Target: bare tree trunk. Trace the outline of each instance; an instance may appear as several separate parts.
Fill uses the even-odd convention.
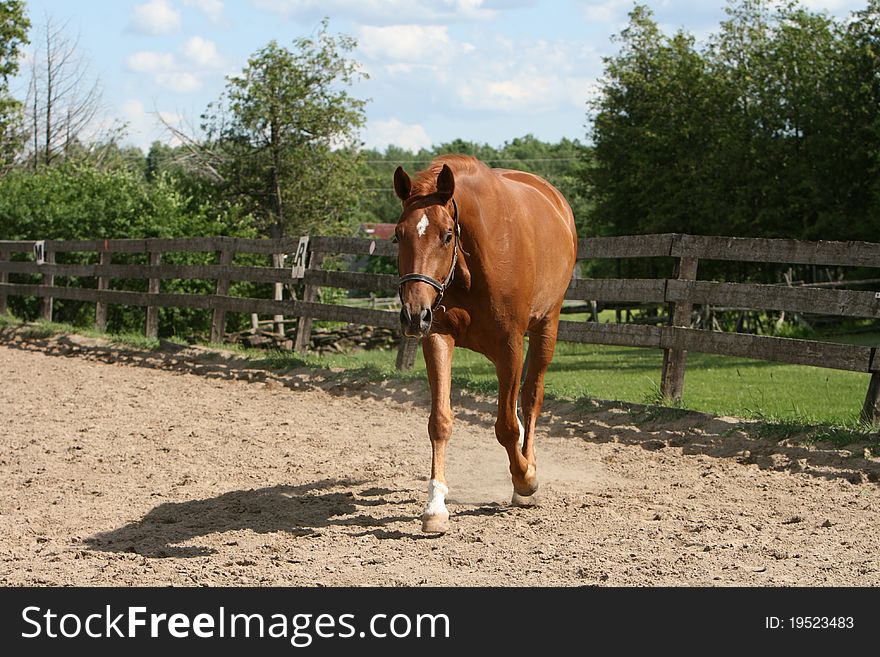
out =
[[[48,19],[42,31],[41,45],[32,51],[31,78],[28,89],[27,109],[31,114],[28,123],[33,133],[28,140],[33,149],[34,166],[49,165],[60,155],[69,155],[74,144],[81,143],[87,147],[101,141],[112,141],[115,128],[96,128],[96,120],[102,111],[100,84],[91,78],[87,63],[79,52],[78,39],[68,37],[65,33],[66,24],[59,26]]]
[[[38,168],[38,162],[39,142],[38,138],[39,134],[38,125],[38,95],[36,81],[36,71],[34,70],[32,75],[33,103],[33,141],[34,145],[33,162],[34,171]]]
[[[53,92],[54,64],[53,66],[54,55],[51,43],[52,38],[49,26],[47,26],[46,35],[46,107],[45,130],[45,163],[48,167],[51,161],[52,119],[52,109],[54,101]]]
[[[279,130],[277,121],[273,120],[271,124],[270,133],[270,146],[272,154],[272,195],[274,204],[276,229],[278,231],[277,238],[283,237],[284,231],[284,217],[280,170],[281,166],[281,151]]]

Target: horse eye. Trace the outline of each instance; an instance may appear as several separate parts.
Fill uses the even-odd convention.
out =
[[[444,245],[448,245],[451,241],[453,236],[452,231],[447,231],[444,236]]]

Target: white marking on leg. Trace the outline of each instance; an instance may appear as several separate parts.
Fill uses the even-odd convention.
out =
[[[425,508],[423,516],[448,516],[449,514],[445,504],[445,498],[449,491],[448,487],[444,484],[434,479],[430,479],[428,485],[428,502]]]
[[[416,226],[419,237],[424,236],[429,225],[429,220],[426,214],[423,214],[422,217]]]
[[[516,416],[519,428],[519,435],[518,446],[521,452],[524,445],[525,429],[523,424],[520,418],[520,413],[519,408],[517,402],[516,411]]]

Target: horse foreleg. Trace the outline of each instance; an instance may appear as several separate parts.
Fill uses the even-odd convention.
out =
[[[529,351],[527,358],[527,366],[521,393],[523,414],[525,422],[524,437],[520,450],[531,468],[536,472],[535,436],[536,422],[542,408],[544,397],[544,379],[546,371],[552,359],[555,349],[558,319],[558,315],[555,320],[549,318],[530,330]],[[520,496],[515,493],[512,502],[518,505],[529,505],[533,503],[527,496]]]
[[[523,456],[522,441],[527,436],[517,416],[517,398],[522,367],[522,345],[515,342],[501,357],[495,360],[499,388],[498,405],[498,414],[495,426],[496,438],[507,451],[514,490],[514,496],[518,495],[526,497],[532,495],[538,487],[534,466]]]
[[[432,459],[431,478],[428,485],[428,501],[422,516],[422,531],[430,533],[445,533],[449,527],[449,513],[444,502],[449,491],[445,475],[445,451],[452,434],[453,420],[450,397],[451,391],[451,370],[454,341],[450,335],[431,334],[422,340],[423,353],[426,365],[432,396],[432,404],[428,427],[428,431],[432,447]]]

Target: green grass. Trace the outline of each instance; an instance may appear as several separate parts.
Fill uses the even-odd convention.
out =
[[[689,353],[682,408],[718,414],[763,420],[769,423],[795,423],[799,425],[831,425],[858,431],[857,421],[870,376],[865,374],[696,353]],[[559,343],[544,384],[549,397],[573,400],[585,397],[652,404],[658,403],[662,354],[659,350],[566,343]],[[264,359],[276,368],[298,365],[351,370],[370,379],[395,378],[422,378],[426,375],[423,359],[417,356],[414,372],[400,374],[394,368],[395,352],[372,351],[352,354],[300,357],[283,351]],[[457,348],[453,361],[453,381],[457,385],[491,394],[497,390],[494,366],[480,354]],[[871,342],[870,336],[862,335],[858,339]],[[880,345],[880,334],[872,337]]]
[[[790,418],[806,424],[852,424],[859,414],[870,376],[865,374],[696,353],[691,352],[688,358],[682,407],[717,414],[762,419]],[[574,399],[585,397],[644,403],[658,403],[662,353],[658,350],[565,343],[560,343],[545,380],[546,393],[557,398]],[[494,383],[494,367],[478,355],[460,350],[455,355],[454,372],[456,379],[483,387]]]
[[[871,375],[866,374],[690,352],[688,356],[684,395],[680,408],[761,420],[781,437],[802,431],[804,427],[825,427],[823,436],[839,442],[847,436],[866,431],[856,423]],[[662,354],[661,350],[567,343],[559,343],[545,382],[548,397],[573,400],[588,397],[608,400],[658,404]],[[255,365],[280,370],[301,366],[347,372],[348,376],[377,380],[390,378],[423,379],[426,374],[423,360],[420,355],[412,372],[402,373],[395,371],[395,351],[373,351],[344,354],[300,356],[289,352],[270,352],[234,347],[236,351],[255,361]],[[455,385],[489,393],[497,391],[494,366],[480,354],[457,348],[454,358],[453,377]],[[61,324],[39,323],[28,324],[35,338],[62,333],[75,333],[109,338],[116,344],[142,349],[157,349],[160,342],[137,335],[109,335]],[[849,336],[833,336],[834,341],[873,345],[880,345],[880,333],[863,333]],[[10,316],[0,316],[0,327],[21,323]],[[230,349],[230,345],[213,345],[220,349]]]
[[[26,326],[24,335],[31,338],[45,338],[55,335],[76,334],[88,337],[108,339],[114,344],[140,349],[151,350],[159,348],[161,342],[157,339],[148,338],[141,334],[134,333],[108,334],[92,329],[80,327],[65,323],[49,322],[41,320],[25,323],[11,315],[0,315],[0,328],[11,326]]]

